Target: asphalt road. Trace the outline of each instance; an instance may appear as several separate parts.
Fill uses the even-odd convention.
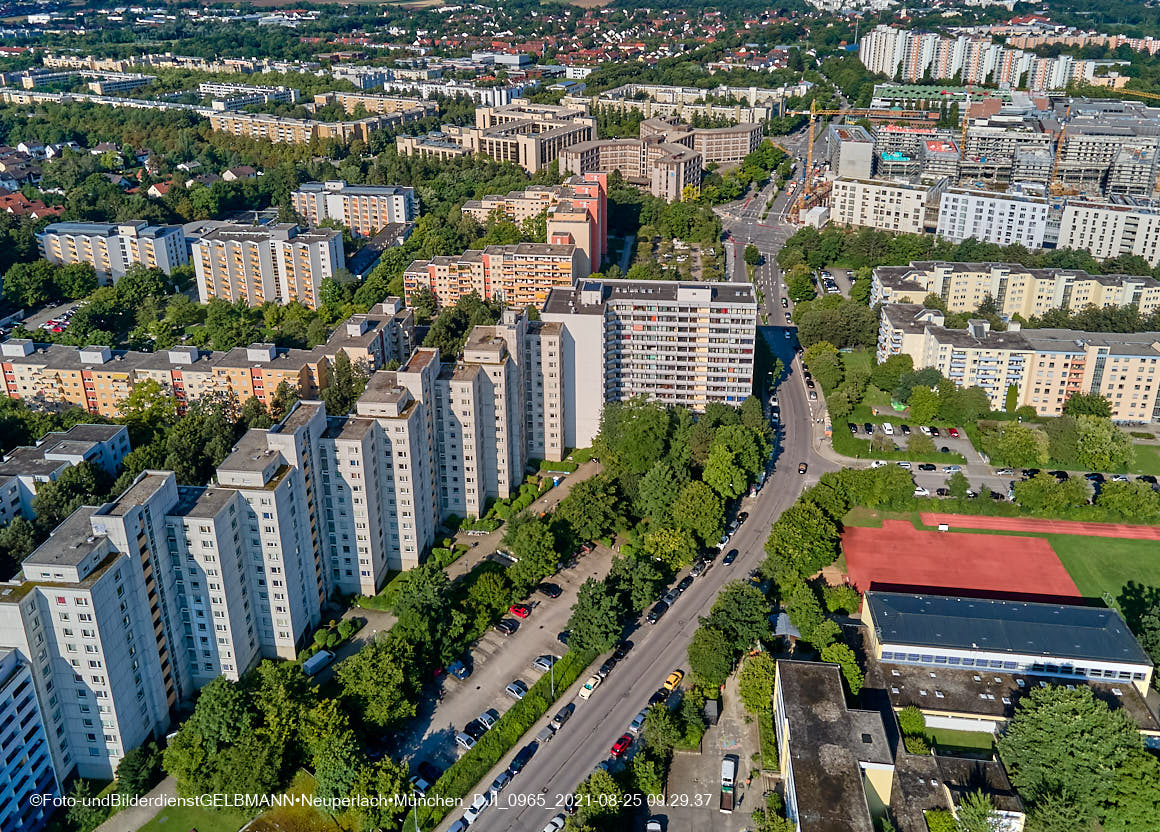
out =
[[[795,501],[802,488],[836,465],[813,454],[811,436],[813,415],[793,349],[796,342],[791,328],[772,326],[758,329],[790,371],[778,390],[782,424],[773,471],[759,495],[743,507],[751,514],[729,543],[740,551],[735,563],[727,567],[718,562],[684,593],[658,625],[641,624],[627,636],[636,646],[586,702],[575,697],[584,677],[577,681],[480,784],[482,791],[563,704],[575,700],[576,712],[552,742],[541,748],[513,782],[472,826],[473,832],[497,832],[514,829],[538,831],[566,805],[567,797],[601,762],[609,758],[609,749],[673,669],[687,670],[687,648],[698,625],[698,617],[707,613],[721,587],[728,581],[745,579],[764,559],[763,547],[773,521]],[[761,247],[770,264],[784,239],[793,231],[777,224],[761,231]],[[779,288],[775,283],[764,297],[769,311],[781,313]],[[462,815],[453,811],[439,828],[445,829]],[[747,281],[743,261],[731,278]],[[745,220],[726,220],[734,233]],[[797,473],[800,461],[809,464],[806,476]]]

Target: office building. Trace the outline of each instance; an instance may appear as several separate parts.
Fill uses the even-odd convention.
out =
[[[863,615],[873,655],[880,661],[899,664],[1000,671],[1037,675],[1057,679],[1104,680],[1134,686],[1140,694],[1146,696],[1154,665],[1134,637],[1119,612],[1110,608],[936,595],[880,592],[866,592]]]
[[[824,135],[826,160],[830,163],[832,172],[839,177],[853,179],[868,179],[873,175],[874,159],[874,140],[866,129],[858,125],[830,124]]]
[[[921,233],[927,229],[927,207],[935,204],[948,183],[945,178],[934,183],[838,178],[833,183],[830,198],[831,208],[830,217],[833,224],[845,226],[861,226],[902,233]]]
[[[1129,198],[1122,198],[1112,201],[1102,202],[1082,200],[1068,200],[1063,209],[1057,246],[1061,248],[1071,248],[1087,250],[1095,257],[1102,260],[1127,255],[1137,255],[1144,258],[1152,266],[1160,265],[1160,212],[1154,204],[1138,202]]]
[[[119,470],[121,461],[130,450],[127,427],[115,425],[77,424],[65,432],[49,432],[34,446],[23,446],[12,449],[0,462],[0,526],[4,526],[18,515],[31,520],[36,516],[32,504],[40,484],[56,481],[66,469],[84,462],[88,463],[114,478]]]
[[[523,308],[529,305],[542,306],[552,288],[573,285],[584,260],[582,251],[577,245],[550,242],[487,246],[484,250],[469,250],[458,256],[438,256],[429,260],[416,260],[409,265],[403,275],[408,304],[419,287],[427,287],[434,293],[440,306],[454,305],[460,297],[474,292],[484,299],[501,298],[505,304],[514,308]]]
[[[206,233],[192,244],[192,254],[201,302],[206,303],[213,299],[222,299],[232,302],[243,301],[252,307],[268,302],[284,304],[296,301],[310,308],[319,306],[319,291],[324,280],[332,277],[344,264],[342,233],[332,229],[315,228],[303,230],[291,223],[279,223],[261,227],[239,225],[219,227]]]
[[[1008,389],[1016,388],[1018,406],[1032,406],[1040,415],[1059,416],[1069,397],[1079,394],[1099,395],[1109,402],[1112,420],[1128,423],[1160,422],[1160,336],[1156,333],[1096,333],[1062,329],[1024,329],[1012,321],[1005,332],[993,332],[986,320],[970,320],[966,329],[947,329],[943,313],[913,304],[893,304],[882,307],[877,347],[878,361],[895,354],[910,354],[916,368],[934,367],[961,387],[979,386],[987,393],[992,409],[1004,408]]]
[[[392,223],[409,223],[416,219],[418,212],[413,187],[350,185],[340,180],[304,183],[291,193],[291,200],[294,211],[313,227],[327,220],[340,222],[358,236],[373,236]]]
[[[462,211],[484,225],[495,215],[519,225],[546,213],[546,235],[549,240],[567,237],[567,242],[576,245],[584,256],[577,269],[577,278],[581,278],[600,268],[607,246],[607,176],[601,172],[570,176],[561,186],[536,186],[502,195],[488,195],[479,200],[470,200],[463,205]]]
[[[49,751],[44,715],[39,707],[33,678],[28,662],[13,649],[0,647],[0,726],[0,779],[5,785],[0,790],[0,828],[14,832],[39,832],[45,828],[53,809],[40,801],[60,796],[61,791]]]
[[[481,106],[475,110],[476,122],[474,127],[445,126],[442,131],[425,137],[398,136],[397,149],[401,155],[422,155],[444,158],[480,153],[497,161],[515,163],[530,173],[535,173],[550,164],[568,147],[593,140],[596,135],[595,119],[588,114],[587,108],[534,104],[520,98],[506,106]]]
[[[1042,248],[1048,223],[1049,205],[1048,199],[1021,194],[998,194],[988,191],[952,188],[942,193],[938,217],[937,236],[957,243],[969,239],[1002,245],[1020,244],[1032,250]]]
[[[158,269],[169,275],[174,267],[188,264],[188,255],[181,226],[152,226],[142,221],[115,224],[80,222],[61,222],[48,224],[37,236],[44,258],[54,264],[86,263],[92,266],[101,282],[115,282],[135,264]]]
[[[1029,319],[1059,308],[1075,313],[1089,306],[1105,307],[1136,305],[1145,316],[1160,308],[1160,282],[1148,276],[1111,275],[1093,275],[1081,270],[1061,269],[1031,269],[1016,263],[956,263],[937,261],[917,261],[903,267],[880,267],[872,274],[871,303],[921,303],[928,294],[938,295],[950,313],[976,310],[989,297],[995,301],[1000,315]]]
[[[541,313],[542,320],[563,325],[562,343],[564,435],[565,447],[587,447],[598,432],[603,404],[642,396],[665,404],[681,405],[701,412],[711,401],[737,406],[751,393],[757,317],[756,297],[752,286],[728,283],[705,284],[667,281],[587,280],[574,287],[553,289]]]

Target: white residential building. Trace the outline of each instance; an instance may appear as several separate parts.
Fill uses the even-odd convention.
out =
[[[830,218],[832,223],[845,226],[861,226],[903,233],[922,233],[927,227],[927,209],[946,187],[947,179],[934,183],[913,183],[870,179],[839,179],[833,182],[830,198],[831,207]]]
[[[1152,266],[1160,265],[1160,211],[1155,206],[1136,203],[1132,201],[1096,202],[1069,200],[1064,209],[1060,225],[1058,247],[1084,249],[1100,260],[1126,255],[1140,255]]]
[[[987,191],[952,188],[942,193],[938,217],[937,236],[957,243],[967,239],[1003,245],[1020,244],[1032,250],[1042,248],[1049,214],[1049,203],[1047,199],[1019,194],[998,194]]]
[[[46,807],[39,796],[54,797],[60,794],[60,786],[53,767],[43,715],[38,703],[33,676],[28,662],[12,649],[0,648],[0,766],[0,781],[5,784],[0,790],[0,828],[12,832],[39,832],[53,813],[50,805]]]
[[[85,263],[93,266],[99,280],[115,282],[135,265],[157,268],[169,275],[176,266],[188,264],[187,250],[181,226],[151,226],[143,221],[119,223],[62,222],[49,224],[37,236],[43,256],[50,262],[56,264]]]
[[[350,185],[340,180],[333,181],[304,183],[291,194],[293,209],[311,225],[319,225],[326,220],[338,221],[350,229],[358,236],[372,236],[390,224],[412,222],[418,214],[413,187]]]

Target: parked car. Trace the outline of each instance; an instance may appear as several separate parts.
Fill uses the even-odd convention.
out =
[[[873,435],[874,431],[874,425],[871,423],[864,423],[863,427],[866,435]]]
[[[559,710],[553,718],[552,723],[558,729],[562,727],[571,717],[575,710],[575,703],[568,703]]]
[[[633,739],[632,735],[626,733],[621,736],[613,745],[610,750],[611,755],[616,758],[620,757],[628,750],[632,743]]]
[[[657,603],[650,611],[646,617],[646,620],[651,624],[655,624],[668,611],[669,605],[662,600]]]
[[[592,674],[579,691],[578,695],[581,700],[588,700],[597,687],[601,684],[602,678],[597,674]]]
[[[515,605],[512,605],[509,609],[510,614],[520,619],[525,619],[529,617],[531,610],[530,606],[519,604]]]
[[[896,464],[897,466],[906,470],[911,470],[911,463],[907,461],[897,461]]]
[[[811,389],[809,392],[808,397],[810,401],[818,401],[817,391]]]
[[[550,820],[540,832],[559,832],[566,826],[566,818],[563,813],[559,813]]]
[[[532,741],[523,747],[515,756],[509,766],[509,773],[514,777],[525,767],[527,763],[536,752],[538,748],[538,742]]]
[[[808,468],[808,464],[804,462],[800,462],[798,467],[798,471],[799,475],[803,475],[807,473]]]
[[[949,429],[949,434],[951,438],[959,438],[959,432],[957,428],[953,427]]]
[[[934,426],[930,426],[930,435],[936,438],[940,436],[940,432],[938,428]]]
[[[1014,475],[1013,469],[1009,468],[1001,468],[996,470],[996,475],[1002,477],[1008,477]]]
[[[856,425],[852,423],[848,423],[848,428],[851,435],[858,435],[858,429]]]
[[[936,488],[935,494],[939,497],[946,497],[950,495],[949,489],[944,487]]]
[[[537,586],[537,591],[541,594],[553,599],[557,598],[561,595],[562,591],[558,585],[550,583],[545,583]]]
[[[739,553],[737,549],[731,549],[724,557],[722,561],[723,565],[729,565],[733,563],[736,559]]]
[[[962,471],[962,466],[955,464],[944,466],[943,471],[944,473],[949,474],[960,472]]]
[[[497,630],[506,635],[510,635],[516,632],[519,626],[518,622],[512,619],[502,619],[495,625]]]
[[[615,658],[611,657],[603,663],[598,669],[597,673],[602,679],[607,677],[611,671],[615,668],[617,661]]]
[[[669,698],[669,692],[662,688],[654,692],[648,701],[648,708],[658,704],[666,703]]]
[[[455,742],[466,750],[470,750],[475,744],[475,739],[465,732],[460,732],[455,735]]]
[[[647,708],[640,711],[633,719],[630,724],[629,729],[632,733],[640,733],[647,717],[648,710]]]
[[[684,672],[678,669],[670,673],[664,684],[664,688],[669,691],[675,690],[680,684],[684,676]]]
[[[690,576],[694,578],[699,576],[705,572],[708,567],[708,563],[704,560],[699,560],[692,568],[690,571]]]
[[[505,693],[518,700],[522,700],[528,691],[528,686],[522,680],[516,679],[509,683],[505,688]]]
[[[492,799],[495,800],[503,789],[510,784],[512,778],[508,771],[504,770],[497,776],[491,785],[490,790]]]
[[[476,719],[469,722],[465,725],[463,732],[469,736],[474,740],[478,741],[487,731],[486,727]]]
[[[921,471],[935,471],[937,466],[931,463],[923,463],[918,465],[918,469]]]
[[[921,486],[916,486],[914,490],[914,497],[926,497],[930,495],[929,489]]]
[[[491,798],[490,794],[477,794],[471,804],[465,812],[463,819],[469,826],[477,820],[479,816],[490,804]]]
[[[499,719],[500,715],[497,710],[493,708],[489,708],[477,717],[477,721],[487,729],[490,730],[496,723]]]
[[[632,641],[625,640],[615,644],[613,656],[619,661],[624,659],[635,645]]]
[[[532,667],[537,670],[544,672],[548,672],[559,659],[555,655],[544,654],[536,657],[532,663]]]
[[[447,668],[448,673],[458,679],[465,680],[470,676],[472,671],[469,665],[462,660],[454,660]]]
[[[691,574],[684,578],[677,584],[676,589],[678,593],[682,593],[688,589],[694,582],[694,576]],[[705,564],[702,560],[701,564]]]
[[[911,434],[911,430],[910,426],[906,424],[900,425],[900,429],[903,435],[909,436]]]

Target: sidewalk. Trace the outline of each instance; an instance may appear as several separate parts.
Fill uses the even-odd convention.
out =
[[[157,802],[165,797],[172,798],[176,797],[176,780],[172,777],[167,777],[146,794],[142,805],[130,806],[118,812],[97,827],[95,832],[136,832],[158,815]]]

